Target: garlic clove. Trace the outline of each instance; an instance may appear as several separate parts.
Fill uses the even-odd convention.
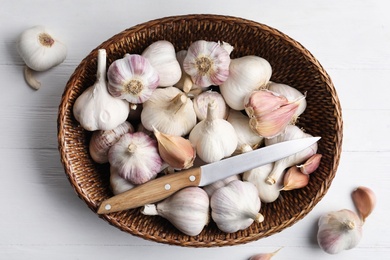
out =
[[[282,190],[286,191],[295,189],[299,189],[305,187],[309,182],[309,175],[303,173],[295,166],[291,166],[284,175],[283,186]]]
[[[217,107],[217,118],[219,118],[226,119],[229,110],[221,94],[215,91],[211,91],[206,91],[198,95],[193,99],[194,109],[198,119],[200,121],[206,118],[207,116],[208,104],[214,101]]]
[[[195,84],[201,87],[207,87],[213,85],[219,85],[227,79],[229,75],[229,70],[230,58],[229,53],[216,42],[201,40],[199,40],[192,43],[188,49],[187,54],[183,62],[183,67],[186,73],[190,75],[194,84]]]
[[[253,256],[248,259],[250,260],[268,260],[270,259],[278,253],[282,248],[279,248],[279,249],[271,253],[262,253],[254,255]]]
[[[143,51],[141,55],[149,61],[153,68],[155,68],[159,76],[159,86],[164,87],[175,85],[180,79],[182,74],[181,70],[180,65],[176,57],[175,49],[172,43],[168,41],[164,40],[160,40],[155,42],[150,45]]]
[[[154,126],[157,130],[166,134],[181,136],[187,135],[196,124],[197,122],[196,113],[195,113],[192,100],[186,96],[186,94],[176,87],[169,87],[165,88],[159,88],[155,90],[149,100],[143,103],[143,109],[141,113],[141,121],[145,128],[152,132]]]
[[[126,133],[111,147],[108,154],[109,162],[118,172],[120,176],[134,184],[142,184],[156,177],[161,168],[163,162],[158,153],[157,142],[146,134],[142,132],[137,132],[133,133]]]
[[[180,79],[174,86],[182,90],[186,93],[190,92],[194,84],[193,83],[191,78],[184,70],[183,66],[183,62],[187,54],[187,50],[182,50],[176,53],[177,62],[178,61],[179,62],[181,70],[181,77]]]
[[[309,158],[305,163],[297,166],[302,173],[306,174],[310,174],[314,172],[319,166],[322,156],[321,154],[315,154]]]
[[[91,137],[89,145],[89,152],[93,160],[98,163],[102,164],[108,162],[108,152],[111,146],[116,143],[123,134],[130,132],[130,133],[134,132],[134,128],[129,122],[125,121],[125,122],[121,124],[115,128],[111,130],[102,130],[94,131]]]
[[[108,93],[106,78],[106,49],[98,49],[96,82],[88,88],[77,98],[73,107],[73,113],[76,119],[83,128],[89,131],[102,130],[110,130],[125,122],[129,114],[130,109],[129,104],[127,101],[115,98]]]
[[[111,95],[117,98],[126,100],[131,103],[136,104],[142,103],[146,101],[157,87],[159,83],[159,75],[155,69],[146,58],[136,54],[127,54],[121,59],[115,60],[109,67],[107,72],[108,84],[108,89]]]
[[[317,240],[320,247],[322,249],[327,253],[332,254],[336,254],[344,250],[352,249],[360,242],[362,235],[362,227],[363,223],[359,217],[356,213],[352,211],[347,209],[337,211],[328,213],[321,216],[318,222],[319,229],[317,235]]]
[[[376,196],[374,192],[370,188],[362,186],[361,186],[357,188],[352,192],[352,199],[356,208],[357,208],[359,214],[363,222],[364,222],[366,218],[370,215],[375,207],[376,203]]]
[[[190,141],[180,136],[175,136],[162,133],[155,128],[154,133],[157,139],[159,153],[161,157],[167,164],[175,169],[187,169],[194,165],[193,164],[196,155],[195,150],[192,146]]]

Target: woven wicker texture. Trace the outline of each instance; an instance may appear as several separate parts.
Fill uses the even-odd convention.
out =
[[[188,48],[191,43],[199,39],[228,42],[234,46],[231,58],[247,55],[258,55],[268,60],[273,68],[272,81],[288,84],[307,94],[307,109],[296,124],[314,136],[321,136],[318,153],[323,155],[320,167],[312,175],[308,186],[302,189],[282,193],[276,202],[262,205],[261,213],[265,216],[265,221],[259,224],[255,223],[245,230],[229,234],[220,231],[212,221],[198,236],[191,237],[183,234],[163,218],[154,216],[144,216],[136,209],[99,216],[111,224],[128,233],[157,242],[190,247],[206,247],[236,245],[252,241],[275,234],[292,225],[309,213],[327,192],[336,173],[340,158],[342,138],[342,120],[340,103],[330,77],[313,55],[297,42],[279,31],[266,25],[235,17],[212,15],[188,15],[163,18],[147,22],[128,29],[114,36],[97,47],[80,63],[66,85],[59,108],[58,123],[58,138],[60,155],[67,177],[78,195],[95,213],[100,202],[112,196],[109,186],[109,165],[99,165],[93,162],[88,152],[88,144],[91,133],[82,129],[73,116],[72,110],[75,100],[84,90],[95,82],[97,50],[104,47],[107,51],[107,66],[126,53],[140,53],[151,43],[164,39],[173,43],[177,51]]]

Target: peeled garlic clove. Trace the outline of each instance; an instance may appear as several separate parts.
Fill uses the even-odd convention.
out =
[[[160,40],[155,42],[150,45],[143,51],[141,55],[149,61],[151,65],[155,68],[159,76],[159,86],[164,87],[171,86],[175,84],[180,80],[181,76],[181,70],[180,65],[176,57],[175,49],[172,43],[168,41],[164,40]]]
[[[201,40],[192,43],[188,49],[187,54],[183,62],[183,67],[186,73],[190,75],[194,84],[195,84],[201,87],[207,87],[213,85],[219,85],[227,79],[229,75],[229,71],[230,57],[228,52],[217,43],[209,41]]]
[[[303,173],[295,166],[291,166],[287,171],[284,176],[283,186],[282,190],[286,191],[295,189],[299,189],[305,187],[309,182],[309,175]]]
[[[207,118],[199,122],[191,131],[189,137],[190,142],[193,144],[200,159],[207,163],[215,162],[232,155],[236,148],[238,142],[237,135],[232,125],[224,119],[217,118],[216,112],[217,110],[215,102],[209,103],[208,109]]]
[[[271,76],[272,72],[272,68],[268,61],[260,57],[252,55],[249,55],[231,60],[229,68],[229,78],[220,85],[220,91],[226,102],[230,107],[236,110],[243,110],[244,108],[245,97],[255,90],[260,88],[264,88]]]
[[[279,252],[282,248],[279,249],[271,253],[263,253],[257,254],[249,258],[249,260],[268,260],[270,259]]]
[[[361,239],[362,235],[362,227],[363,223],[357,214],[347,209],[342,210],[328,213],[320,217],[318,224],[319,227],[317,235],[317,240],[320,247],[326,252],[330,254],[336,254],[344,250],[352,249],[358,244]]]
[[[217,107],[216,115],[218,119],[219,118],[225,119],[227,116],[229,111],[227,106],[221,94],[215,91],[206,91],[198,95],[193,99],[194,109],[198,119],[200,121],[206,118],[207,116],[208,104],[212,102],[215,102]]]
[[[108,154],[109,162],[118,172],[120,176],[134,184],[142,184],[156,177],[162,166],[162,160],[158,153],[157,142],[144,133],[142,132],[137,132],[133,133],[126,133],[111,147]]]
[[[114,167],[110,167],[110,187],[114,195],[116,195],[122,193],[135,187],[135,185],[121,177],[122,176],[119,176],[118,172]]]
[[[195,125],[197,121],[196,114],[194,110],[193,103],[186,95],[186,94],[176,87],[169,87],[165,88],[159,88],[155,90],[149,100],[146,101],[143,105],[143,109],[141,113],[141,121],[145,128],[152,132],[154,126],[157,130],[166,134],[181,136],[187,135]]]
[[[321,154],[315,154],[309,158],[305,163],[297,166],[302,173],[306,174],[310,174],[314,172],[319,166],[322,156]]]
[[[126,54],[124,58],[115,60],[109,67],[107,72],[108,82],[108,89],[111,95],[118,98],[126,100],[131,103],[136,104],[142,103],[146,101],[157,87],[159,83],[159,75],[155,69],[146,58],[136,54]]]
[[[175,169],[186,169],[190,168],[193,164],[194,160],[196,156],[195,150],[192,146],[190,141],[180,136],[175,136],[162,133],[156,129],[155,129],[154,133],[157,139],[159,153],[161,157],[167,164]]]
[[[258,196],[256,187],[252,183],[235,180],[230,182],[225,186],[215,191],[212,195],[210,202],[212,217],[219,229],[227,233],[231,233],[248,228],[255,220],[258,223],[262,222],[265,218],[259,212],[261,205],[260,200]]]
[[[129,103],[127,101],[116,98],[110,95],[107,89],[106,74],[106,49],[98,49],[96,82],[88,88],[77,98],[73,107],[73,113],[76,119],[83,128],[89,131],[102,130],[111,130],[126,121],[130,111]]]
[[[370,215],[375,207],[376,203],[376,196],[374,192],[369,188],[367,187],[361,186],[357,188],[352,192],[352,199],[358,211],[363,222],[364,222],[366,218]]]
[[[185,234],[191,236],[197,236],[209,222],[209,198],[206,192],[202,188],[196,187],[189,187],[181,190],[164,200],[156,204],[149,204],[144,206],[141,212],[145,215],[158,215],[166,219],[174,225],[178,229]]]
[[[111,130],[102,130],[94,131],[91,138],[89,145],[89,152],[93,160],[98,163],[102,164],[108,162],[108,151],[112,145],[116,143],[123,134],[130,132],[134,132],[134,128],[129,122],[125,121],[125,122],[121,124],[115,128]]]

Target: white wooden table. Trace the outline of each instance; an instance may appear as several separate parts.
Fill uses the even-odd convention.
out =
[[[199,0],[195,1],[170,0],[160,1],[110,0],[60,1],[38,0],[2,0],[0,6],[0,77],[1,81],[0,108],[0,185],[1,210],[0,215],[0,259],[223,259],[246,259],[256,253],[273,251],[284,246],[275,259],[390,259],[390,206],[385,200],[389,197],[390,141],[389,137],[390,123],[390,86],[389,82],[390,66],[390,2],[386,0],[334,0],[324,1],[298,0],[292,1],[286,0],[266,1],[262,0],[220,1]],[[332,78],[338,93],[343,110],[344,129],[343,150],[337,174],[326,196],[303,220],[273,236],[243,245],[219,248],[187,248],[165,245],[144,240],[120,231],[99,218],[77,197],[65,176],[57,149],[56,124],[58,107],[65,84],[79,62],[95,47],[113,35],[129,27],[155,18],[192,13],[224,14],[241,17],[263,23],[278,29],[303,44],[321,63]],[[364,237],[355,249],[332,256],[321,251],[316,242],[317,221],[319,216],[326,212],[345,208],[354,209],[350,196],[351,190],[360,185],[368,186],[376,192],[378,199],[377,208],[364,225]],[[66,61],[52,70],[36,75],[43,85],[39,91],[34,91],[25,84],[22,73],[23,63],[15,48],[15,39],[20,32],[29,27],[40,23],[55,30],[67,44],[69,51]]]

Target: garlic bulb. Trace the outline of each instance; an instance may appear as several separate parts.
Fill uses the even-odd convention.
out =
[[[370,215],[375,207],[376,203],[376,196],[375,194],[370,188],[362,186],[358,186],[352,193],[352,199],[357,210],[363,222],[364,222],[366,218]]]
[[[93,160],[98,163],[102,164],[108,162],[108,152],[111,146],[116,143],[123,134],[130,132],[130,133],[134,132],[134,128],[129,122],[125,121],[125,122],[121,124],[115,128],[111,130],[102,130],[94,131],[91,138],[89,145],[89,152]]]
[[[196,113],[198,120],[200,121],[206,118],[207,116],[208,104],[212,102],[215,102],[217,107],[217,115],[216,113],[217,118],[219,118],[226,119],[229,109],[226,104],[221,94],[215,91],[209,90],[211,91],[206,91],[198,95],[193,99],[194,109]]]
[[[251,183],[238,180],[233,180],[226,185],[226,186],[219,189],[214,192],[210,200],[210,204],[212,217],[219,229],[227,233],[231,233],[248,228],[255,220],[258,223],[262,222],[264,218],[259,212],[261,205],[260,200],[258,196],[256,187]]]
[[[290,102],[287,98],[269,90],[262,89],[260,90],[254,91],[245,98],[245,110],[250,118],[250,125],[252,129],[262,136],[267,138],[271,138],[276,136],[283,132],[287,125],[292,121],[296,111],[298,109],[300,100]]]
[[[236,133],[232,125],[224,119],[217,118],[216,114],[217,110],[217,106],[215,102],[211,102],[208,107],[207,118],[199,122],[191,131],[189,137],[190,142],[193,144],[200,159],[207,163],[215,162],[220,160],[233,154],[237,146],[238,141]]]
[[[173,87],[168,87],[166,88],[160,88],[156,89],[150,98],[143,105],[143,109],[141,113],[141,121],[144,127],[150,131],[154,128],[163,133],[172,135],[181,136],[187,135],[196,124],[196,114],[193,107],[193,103],[180,89]]]
[[[194,84],[195,84],[201,87],[207,87],[213,85],[219,85],[227,79],[229,75],[229,70],[230,58],[229,53],[216,42],[201,40],[193,42],[188,49],[187,54],[183,62],[183,67],[186,73],[190,75]]]
[[[118,173],[117,169],[111,166],[110,169],[110,187],[114,195],[116,195],[122,193],[135,187],[135,185],[121,177]]]
[[[176,57],[176,53],[173,45],[171,42],[164,40],[160,40],[155,42],[150,45],[143,51],[141,55],[148,60],[153,67],[157,70],[159,77],[159,86],[164,87],[171,86],[175,84],[180,80],[182,72],[181,71],[180,65]]]
[[[134,133],[126,133],[111,147],[108,154],[109,162],[118,172],[120,176],[134,184],[142,184],[156,177],[162,166],[162,160],[158,153],[157,146],[157,142],[144,133],[142,132],[136,132]]]
[[[126,54],[124,58],[115,60],[109,67],[107,72],[108,82],[108,89],[111,95],[120,99],[124,99],[133,104],[138,104],[146,101],[157,87],[159,83],[159,75],[155,69],[146,58],[136,54]]]
[[[269,82],[267,86],[267,89],[271,91],[279,94],[287,98],[288,101],[293,102],[299,100],[299,105],[292,118],[291,123],[292,124],[294,124],[299,116],[304,112],[307,106],[307,104],[305,96],[299,91],[297,89],[285,84],[277,83],[273,82]]]
[[[97,72],[97,78],[95,83],[84,91],[76,100],[73,109],[73,113],[76,119],[81,125],[85,129],[89,131],[102,130],[111,130],[126,121],[130,111],[129,105],[127,101],[118,99],[111,96],[108,92],[106,78],[106,49],[98,49]]]
[[[159,132],[156,128],[154,132],[158,143],[158,147],[159,153],[161,157],[167,164],[175,169],[187,169],[194,165],[193,164],[196,155],[195,150],[192,146],[191,141],[180,136],[169,135]]]
[[[144,206],[141,212],[146,215],[158,215],[168,220],[178,229],[185,234],[191,236],[197,236],[209,222],[209,198],[206,192],[202,188],[196,187],[187,187],[175,193],[166,199],[156,204],[149,204]]]
[[[26,82],[33,88],[38,90],[41,84],[34,78],[31,70],[40,71],[45,71],[53,67],[58,65],[64,61],[67,55],[67,46],[59,40],[53,35],[51,31],[44,27],[39,25],[30,28],[21,33],[17,39],[16,46],[19,54],[27,66],[24,71]]]
[[[238,138],[238,142],[237,149],[239,150],[243,146],[248,145],[252,147],[253,148],[257,148],[261,143],[263,139],[263,137],[259,135],[254,131],[252,129],[249,124],[249,117],[240,111],[233,110],[231,109],[228,116],[226,120],[233,126],[236,132]]]
[[[210,198],[214,192],[220,188],[224,187],[225,186],[229,183],[234,180],[241,180],[241,179],[240,175],[236,174],[238,175],[233,175],[224,179],[220,180],[203,187],[203,188],[209,196]]]
[[[326,252],[330,254],[336,254],[342,251],[354,248],[359,242],[362,236],[362,227],[363,223],[356,213],[347,209],[337,211],[328,213],[320,217],[318,224],[319,227],[317,235],[317,240],[320,247]]]
[[[251,55],[233,59],[232,58],[229,68],[229,76],[227,80],[220,85],[220,90],[227,104],[232,108],[236,110],[243,110],[245,97],[254,90],[265,87],[265,86],[271,78],[272,70],[271,66],[268,61],[260,57]]]
[[[275,162],[272,171],[267,178],[266,182],[271,185],[276,183],[281,177],[284,173],[286,169],[290,167],[301,163],[307,160],[316,153],[318,148],[318,144],[314,142],[314,144],[310,146],[299,152],[282,159]],[[311,135],[306,133],[301,129],[294,125],[288,125],[286,128],[284,133],[280,135],[273,138],[267,139],[265,141],[265,145],[270,145],[281,142],[291,140],[303,138],[312,137]]]

